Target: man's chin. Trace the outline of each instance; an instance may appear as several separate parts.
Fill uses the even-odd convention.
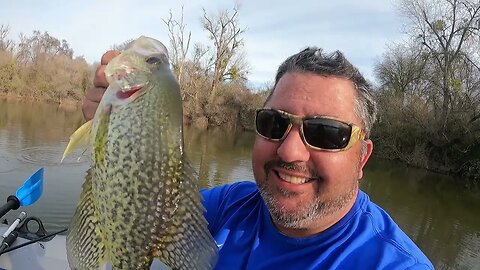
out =
[[[262,195],[271,215],[274,222],[279,225],[290,228],[300,228],[304,226],[316,216],[317,208],[314,203],[310,203],[309,202],[307,206],[305,201],[298,200],[298,198],[289,198],[281,194],[275,194],[267,193],[263,192]]]
[[[299,215],[299,213],[307,212],[308,207],[309,208],[314,204],[311,200],[307,202],[307,200],[296,197],[286,197],[282,195],[277,195],[273,201],[276,203],[271,207],[277,209],[278,209],[283,213],[285,213],[285,215]]]
[[[285,228],[295,228],[300,229],[308,227],[311,222],[313,222],[316,216],[316,210],[310,211],[306,211],[292,210],[280,209],[272,207],[268,209],[270,213],[273,221],[277,226],[281,226]]]

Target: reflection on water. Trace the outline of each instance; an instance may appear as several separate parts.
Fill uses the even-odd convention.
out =
[[[480,194],[463,190],[455,185],[455,179],[418,169],[409,168],[397,163],[373,160],[367,166],[361,188],[369,194],[373,201],[385,208],[410,237],[421,247],[434,263],[437,269],[477,269],[480,264]],[[0,101],[0,199],[5,198],[16,190],[31,173],[41,166],[45,166],[45,181],[44,192],[40,200],[33,205],[23,209],[31,216],[36,216],[42,219],[48,230],[53,231],[67,226],[76,206],[85,172],[89,165],[88,154],[81,157],[80,162],[76,160],[82,153],[76,152],[62,164],[58,164],[69,137],[84,121],[79,111],[67,111],[53,105],[27,104]],[[253,179],[251,168],[251,148],[254,137],[253,133],[234,134],[218,130],[203,131],[187,128],[185,132],[185,150],[192,165],[198,173],[201,186],[206,187],[242,180]],[[5,216],[11,221],[19,211],[15,211]]]
[[[224,183],[235,182],[241,180],[253,180],[253,175],[251,168],[251,147],[254,137],[254,133],[233,134],[226,131],[218,130],[197,130],[190,128],[184,129],[185,145],[185,150],[190,161],[198,173],[202,187],[210,187]]]
[[[409,168],[401,164],[383,161],[370,163],[361,189],[366,191],[375,202],[387,210],[401,226],[404,230],[427,254],[435,263],[437,269],[477,269],[480,264],[480,219],[479,215],[480,203],[480,194],[467,191],[455,185],[454,180],[450,177],[414,168]]]
[[[82,116],[77,109],[71,110],[66,110],[50,104],[25,104],[17,102],[8,102],[0,101],[0,198],[5,198],[9,195],[15,193],[16,189],[22,185],[24,180],[40,167],[45,167],[44,193],[38,202],[31,206],[25,208],[28,214],[40,217],[44,222],[48,230],[56,230],[63,227],[68,223],[80,192],[83,175],[88,165],[87,162],[74,162],[66,161],[64,165],[59,164],[64,149],[69,137],[84,120]],[[18,211],[5,215],[7,219],[12,220]]]

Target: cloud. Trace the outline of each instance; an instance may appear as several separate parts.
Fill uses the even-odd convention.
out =
[[[201,29],[200,20],[204,7],[210,15],[222,9],[232,10],[235,5],[240,6],[239,17],[240,25],[248,29],[244,36],[247,59],[251,68],[249,79],[257,84],[272,80],[278,66],[288,56],[308,46],[319,46],[328,51],[342,50],[349,58],[371,80],[374,61],[386,50],[386,44],[402,39],[401,20],[390,1],[376,0],[301,1],[281,0],[241,0],[221,1],[199,0],[163,1],[154,0],[136,1],[123,0],[113,1],[102,1],[86,0],[82,1],[40,0],[34,1],[19,0],[3,2],[0,12],[0,24],[10,25],[11,37],[15,37],[20,33],[31,34],[33,30],[47,31],[54,37],[67,40],[76,55],[82,55],[90,62],[98,61],[101,55],[113,45],[143,35],[152,36],[168,44],[168,33],[162,18],[167,18],[170,10],[177,19],[184,5],[184,17],[188,32],[192,30],[192,45],[196,42],[208,43],[207,34]]]

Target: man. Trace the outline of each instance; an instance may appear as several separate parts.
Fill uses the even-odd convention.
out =
[[[257,135],[253,148],[252,166],[256,182],[239,182],[202,191],[209,228],[219,247],[219,259],[215,269],[433,269],[431,262],[401,230],[386,212],[370,201],[368,196],[359,189],[359,180],[363,175],[363,169],[373,150],[373,142],[368,138],[376,115],[376,106],[370,93],[370,86],[356,68],[351,65],[339,51],[327,56],[318,48],[308,48],[286,59],[278,69],[274,88],[263,108],[257,111],[255,124]],[[94,82],[96,87],[87,93],[83,108],[86,119],[91,118],[107,84],[103,72],[105,66],[99,66]],[[108,51],[102,58],[102,65],[106,64],[117,53]]]

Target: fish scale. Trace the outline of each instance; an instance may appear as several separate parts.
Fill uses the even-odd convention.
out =
[[[197,189],[194,171],[186,161],[183,152],[182,123],[182,110],[180,94],[178,85],[166,63],[162,62],[158,65],[150,65],[141,62],[151,55],[167,60],[166,51],[159,41],[142,37],[133,43],[132,47],[112,60],[107,67],[107,71],[122,68],[126,65],[135,70],[133,74],[126,77],[130,80],[147,80],[140,95],[130,100],[116,100],[116,92],[123,90],[114,88],[115,83],[127,85],[131,89],[130,82],[112,82],[100,104],[92,124],[91,135],[93,142],[93,164],[86,177],[79,203],[67,236],[67,252],[70,265],[72,269],[97,269],[108,261],[112,262],[112,269],[149,269],[153,259],[157,258],[173,269],[212,269],[216,259],[217,248],[213,239],[208,230],[200,195]]]
[[[154,213],[161,213],[163,207],[170,209],[169,200],[165,203],[166,195],[153,193],[155,183],[159,186],[159,190],[163,188],[163,182],[155,181],[155,179],[161,179],[160,175],[169,169],[162,166],[157,170],[153,170],[152,162],[156,162],[160,160],[177,158],[173,156],[160,155],[166,152],[163,148],[164,140],[149,140],[149,138],[158,138],[160,134],[151,133],[160,130],[154,128],[150,130],[144,127],[165,126],[169,123],[148,123],[155,120],[162,121],[166,117],[144,117],[141,112],[152,111],[150,99],[142,99],[141,102],[137,102],[117,113],[112,113],[110,121],[118,124],[111,125],[109,133],[114,141],[120,141],[122,136],[130,136],[128,145],[112,144],[106,144],[106,159],[111,160],[115,164],[110,174],[107,169],[107,178],[123,180],[137,176],[137,180],[127,187],[126,181],[113,182],[112,191],[116,190],[119,195],[129,194],[128,201],[122,196],[118,197],[109,196],[107,209],[113,209],[112,204],[116,202],[120,204],[123,211],[120,216],[128,216],[136,221],[131,224],[125,224],[122,219],[111,215],[109,211],[103,215],[106,222],[111,222],[114,229],[108,234],[107,241],[111,242],[112,250],[119,250],[120,252],[110,255],[112,262],[121,262],[119,266],[128,269],[137,269],[144,268],[145,261],[140,261],[137,266],[130,257],[128,261],[133,264],[122,266],[122,258],[129,254],[127,247],[133,243],[136,256],[147,257],[149,249],[140,249],[145,243],[158,241],[148,228],[149,222],[140,219]],[[150,200],[141,199],[142,189],[150,191],[144,196]],[[138,224],[136,228],[127,232],[124,227],[133,225]],[[152,157],[148,157],[145,145],[150,147]],[[114,235],[119,231],[124,233],[114,239]],[[140,121],[126,121],[132,117]],[[156,201],[165,202],[157,207]],[[126,164],[130,165],[131,170],[126,170]],[[133,160],[144,161],[135,164]],[[180,168],[171,168],[175,171]],[[112,222],[117,220],[121,222]],[[133,147],[135,145],[141,147]],[[173,187],[165,187],[168,189]]]

